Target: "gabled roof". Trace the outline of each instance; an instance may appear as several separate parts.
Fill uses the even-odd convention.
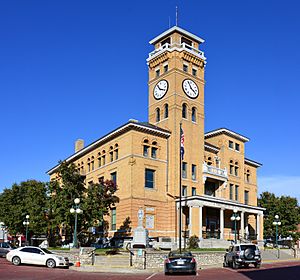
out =
[[[154,44],[158,41],[166,37],[172,33],[177,32],[182,34],[190,38],[199,43],[204,43],[204,40],[201,38],[181,28],[177,26],[175,26],[171,28],[162,33],[153,39],[148,43],[153,44]]]
[[[145,133],[158,136],[164,138],[168,138],[171,134],[171,132],[165,129],[158,127],[147,122],[139,122],[135,120],[129,120],[127,123],[121,126],[109,133],[95,141],[89,145],[70,156],[66,159],[65,160],[65,161],[70,162],[75,160],[88,153],[98,147],[120,135],[125,133],[131,130],[139,131]],[[59,164],[54,167],[46,172],[49,176],[50,175],[56,171],[59,166]]]
[[[219,129],[213,130],[204,134],[205,139],[206,139],[219,135],[224,134],[234,138],[243,142],[248,142],[250,139],[240,134],[226,128],[221,128]]]

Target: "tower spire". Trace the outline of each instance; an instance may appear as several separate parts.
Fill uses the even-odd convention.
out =
[[[176,5],[176,26],[178,26],[178,7]]]

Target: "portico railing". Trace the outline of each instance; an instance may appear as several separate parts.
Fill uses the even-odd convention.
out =
[[[211,165],[207,165],[206,163],[203,163],[203,173],[211,174],[214,175],[219,176],[225,179],[229,178],[228,177],[227,171],[225,167],[225,169],[218,168]]]
[[[184,50],[190,53],[195,55],[204,60],[205,60],[205,57],[203,52],[185,43],[180,43],[182,44],[177,43],[171,44],[167,43],[156,49],[150,53],[148,58],[147,61],[157,56],[166,51],[170,51],[174,49],[178,49],[179,51]]]
[[[204,239],[212,239],[210,238],[220,239],[220,230],[211,231],[205,230],[207,231],[202,231],[202,235]]]

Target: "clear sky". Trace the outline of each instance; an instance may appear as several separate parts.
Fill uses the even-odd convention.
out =
[[[270,190],[278,195],[285,194],[300,198],[299,150],[300,56],[300,2],[296,0],[279,1],[275,0],[181,0],[124,1],[28,0],[1,0],[0,6],[0,109],[1,131],[0,190],[26,179],[49,180],[46,171],[74,152],[74,141],[80,137],[88,144],[133,118],[142,121],[147,121],[148,87],[146,57],[153,49],[148,42],[156,36],[175,24],[175,5],[179,9],[178,25],[206,40],[202,48],[207,58],[205,97],[205,131],[226,127],[250,138],[250,142],[246,144],[246,157],[264,164],[259,171],[259,191]]]

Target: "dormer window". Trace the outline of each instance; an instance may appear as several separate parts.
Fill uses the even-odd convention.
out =
[[[184,43],[190,46],[192,46],[192,41],[184,37],[181,37],[181,43]]]
[[[154,72],[156,72],[156,77],[159,77],[160,75],[160,69],[158,69]]]
[[[167,64],[165,65],[164,65],[163,69],[164,67],[164,73],[168,72],[168,64]]]
[[[171,38],[169,37],[167,38],[161,42],[161,46],[165,45],[166,44],[171,44]]]

